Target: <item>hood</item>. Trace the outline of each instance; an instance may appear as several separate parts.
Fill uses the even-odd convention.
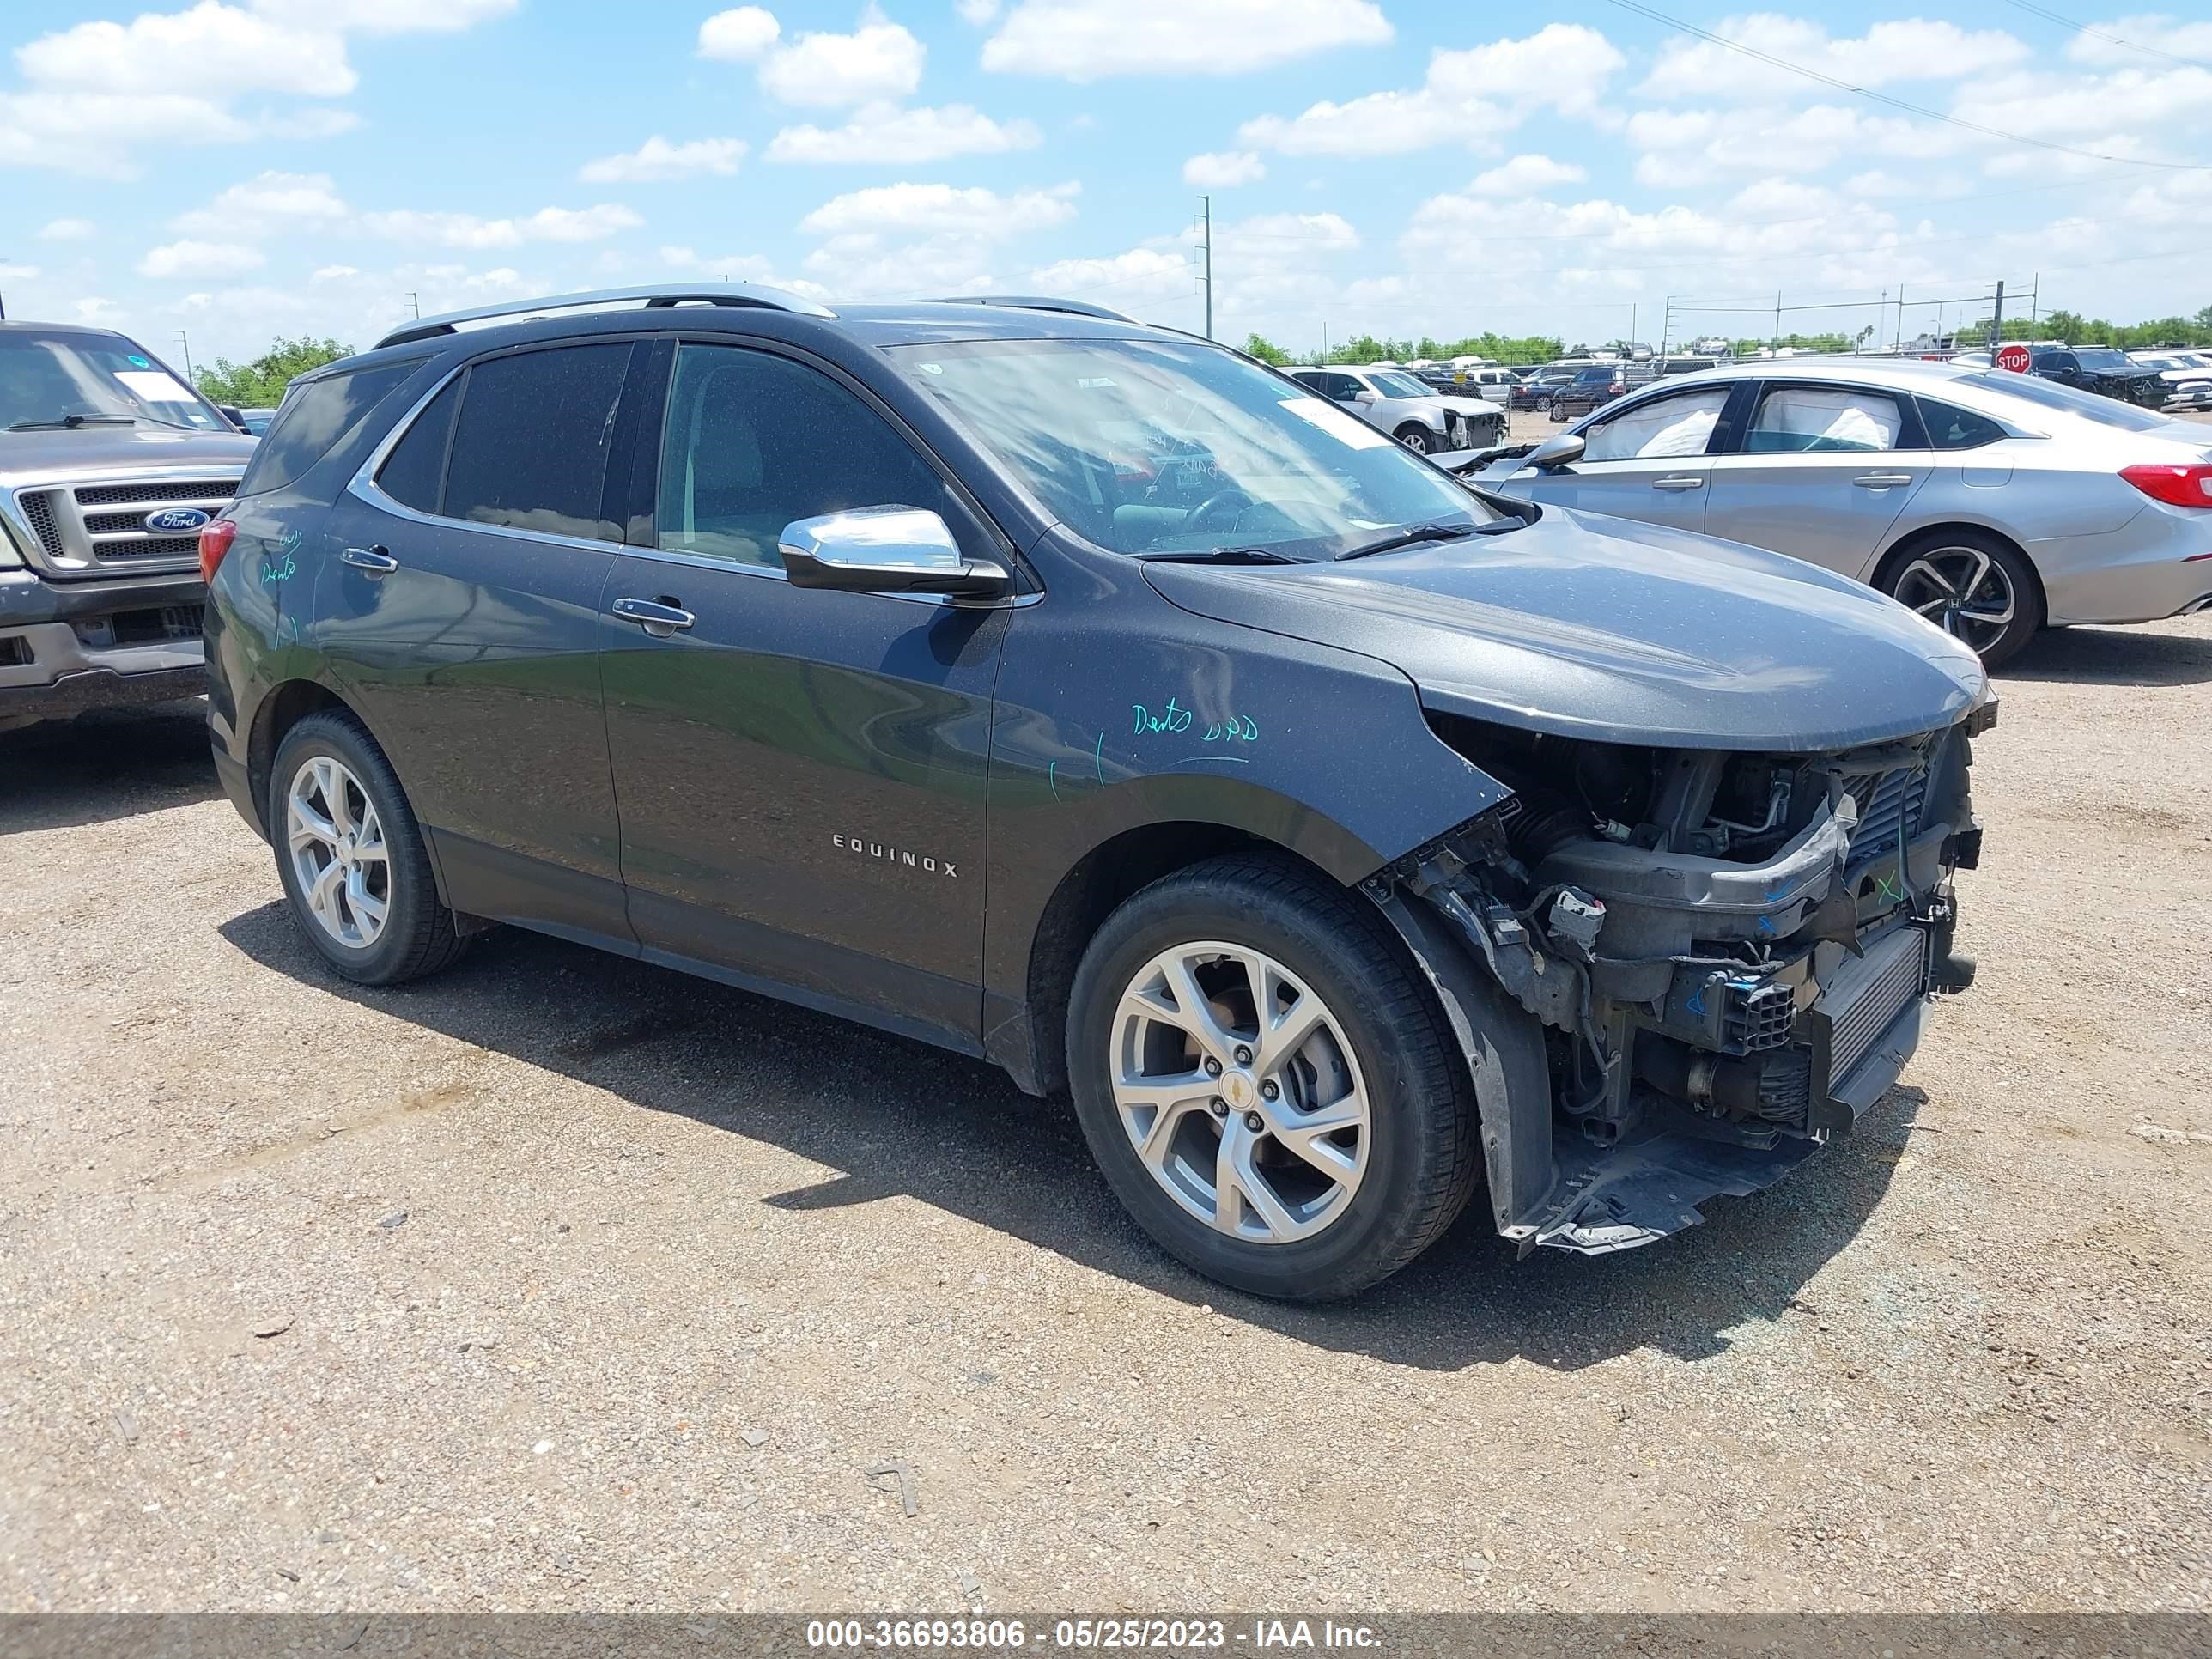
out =
[[[1547,507],[1529,528],[1332,564],[1231,568],[1146,563],[1145,575],[1172,603],[1203,616],[1355,651],[1392,663],[1413,681],[1425,706],[1528,731],[1657,747],[1821,752],[1893,739],[1948,726],[1987,695],[1981,665],[1969,648],[1873,590],[1794,559],[1664,527]]]
[[[131,427],[101,426],[21,432],[0,431],[0,481],[10,484],[71,483],[118,473],[134,474],[153,470],[179,469],[222,476],[240,472],[254,453],[258,440],[237,432],[187,431],[141,423]]]
[[[1441,396],[1432,400],[1445,408],[1466,415],[1479,415],[1486,418],[1497,418],[1499,410],[1498,404],[1479,396],[1454,393]]]

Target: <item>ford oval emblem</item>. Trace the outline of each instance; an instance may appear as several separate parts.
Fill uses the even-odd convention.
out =
[[[143,520],[143,527],[149,532],[170,534],[196,531],[210,522],[212,515],[206,511],[191,507],[173,507],[149,513]]]

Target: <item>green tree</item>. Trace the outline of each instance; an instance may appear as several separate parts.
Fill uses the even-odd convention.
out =
[[[1245,354],[1269,364],[1278,367],[1288,366],[1292,361],[1291,356],[1256,333],[1250,333],[1243,347]]]
[[[273,408],[280,402],[289,382],[300,374],[353,353],[353,348],[331,338],[318,340],[304,336],[297,339],[276,338],[267,353],[243,365],[218,357],[212,366],[199,368],[196,377],[198,390],[212,402],[242,408]]]
[[[2084,320],[2079,314],[2063,309],[2054,309],[2045,317],[2043,327],[2046,335],[2069,345],[2081,343],[2087,329]]]

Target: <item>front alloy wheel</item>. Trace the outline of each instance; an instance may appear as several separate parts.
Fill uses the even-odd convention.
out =
[[[1165,951],[1139,969],[1123,992],[1116,1019],[1112,1092],[1121,1125],[1144,1167],[1170,1199],[1195,1218],[1232,1238],[1278,1245],[1313,1236],[1342,1216],[1366,1172],[1371,1131],[1367,1091],[1342,1027],[1317,992],[1265,952],[1218,941],[1203,941]]]
[[[1431,453],[1435,447],[1435,440],[1430,431],[1424,427],[1409,425],[1401,430],[1397,435],[1401,443],[1414,453],[1425,454]]]

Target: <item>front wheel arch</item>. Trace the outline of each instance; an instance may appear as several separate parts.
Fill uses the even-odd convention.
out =
[[[1914,559],[1930,550],[1948,544],[1985,541],[2010,554],[2026,576],[2030,592],[2021,596],[2032,603],[2035,626],[2022,629],[1996,659],[1999,664],[2017,652],[2041,628],[2048,615],[2047,597],[2036,562],[2015,538],[1989,525],[1961,520],[1939,524],[1918,529],[1899,539],[1879,558],[1869,584],[1884,594],[1890,594],[1899,573]]]

